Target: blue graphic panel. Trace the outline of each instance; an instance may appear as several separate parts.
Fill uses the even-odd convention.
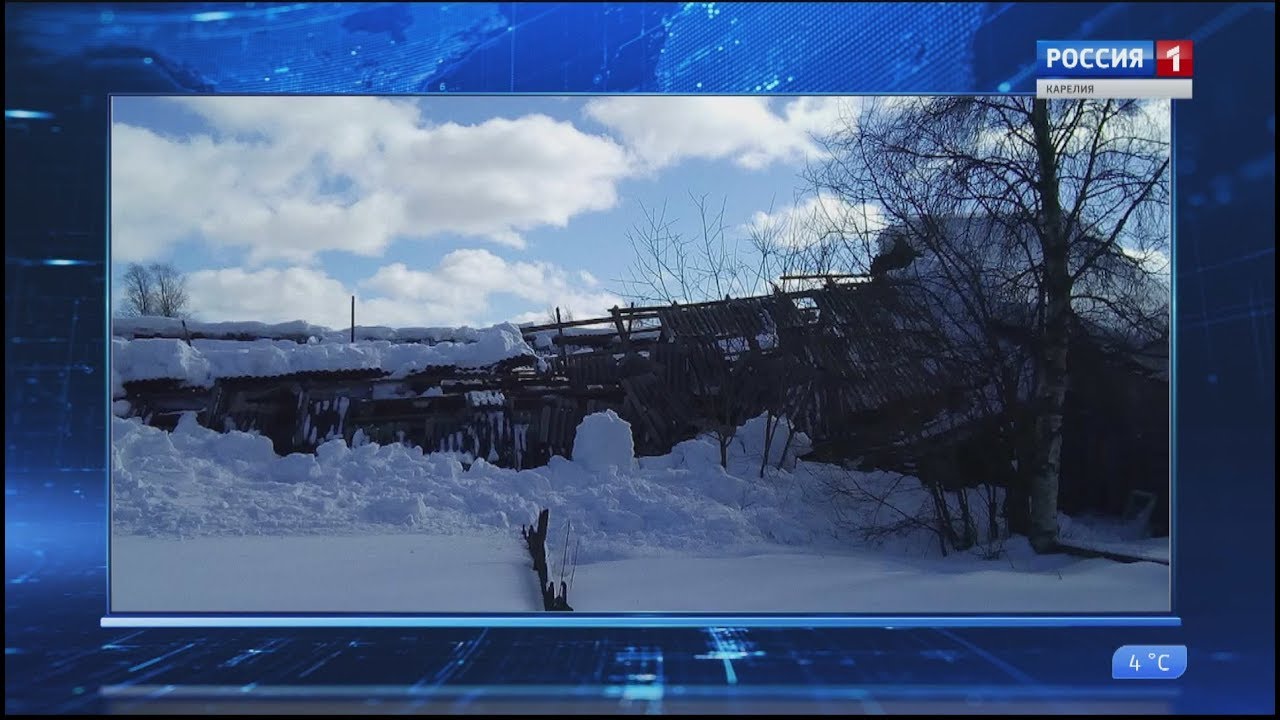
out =
[[[255,699],[269,686],[281,701],[374,699],[392,709],[539,707],[685,709],[818,708],[868,712],[910,707],[925,712],[967,701],[979,711],[1274,712],[1274,4],[564,3],[202,3],[6,4],[6,712],[128,711],[161,687],[203,685]],[[704,93],[1023,92],[1034,87],[1037,39],[1190,39],[1196,43],[1195,100],[1176,104],[1176,325],[1175,604],[1184,628],[745,629],[721,628],[618,629],[108,630],[97,626],[105,607],[106,429],[105,324],[106,138],[108,93],[346,93],[659,92]],[[1116,683],[1110,663],[1117,646],[1176,644],[1188,647],[1187,672],[1173,683]],[[244,707],[213,689],[205,696],[172,698],[198,709]]]

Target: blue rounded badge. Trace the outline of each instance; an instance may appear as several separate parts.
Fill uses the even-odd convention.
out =
[[[1173,680],[1181,677],[1187,669],[1188,654],[1186,646],[1127,645],[1119,648],[1112,657],[1112,679],[1133,680]]]

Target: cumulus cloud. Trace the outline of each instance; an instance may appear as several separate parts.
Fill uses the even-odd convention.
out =
[[[1171,273],[1172,267],[1172,257],[1164,248],[1135,248],[1121,245],[1121,251],[1136,262],[1143,271],[1157,277],[1163,277],[1167,280]]]
[[[748,170],[805,160],[820,152],[812,137],[855,115],[859,98],[614,97],[589,100],[575,123],[532,112],[464,122],[445,122],[425,116],[419,101],[368,97],[212,97],[114,100],[168,104],[156,117],[179,111],[201,121],[197,132],[176,132],[163,122],[115,122],[111,139],[111,235],[113,264],[174,260],[187,271],[193,307],[203,320],[303,320],[340,327],[348,322],[349,295],[358,294],[360,323],[396,325],[479,324],[508,319],[540,319],[555,305],[588,317],[622,301],[591,273],[532,259],[507,259],[480,247],[451,252],[433,266],[407,265],[387,256],[378,272],[360,280],[333,270],[347,256],[384,258],[394,243],[462,238],[522,249],[525,235],[534,229],[564,227],[580,215],[618,207],[620,182],[692,159],[725,160]],[[205,269],[174,256],[191,246]],[[209,267],[244,257],[243,267]]]
[[[778,244],[785,247],[799,248],[814,244],[838,235],[848,238],[868,238],[885,227],[886,221],[879,207],[867,204],[853,204],[837,196],[826,194],[810,194],[789,205],[779,209],[756,211],[739,230],[745,235],[767,233]]]
[[[412,102],[370,97],[204,97],[173,99],[209,122],[213,132],[177,138],[119,122],[112,132],[112,258],[118,262],[159,258],[181,237],[198,237],[210,245],[246,249],[252,263],[278,259],[300,263],[332,250],[378,257],[394,239],[450,233],[521,247],[523,233],[537,227],[566,225],[576,214],[611,209],[618,201],[616,184],[631,172],[626,151],[611,138],[582,132],[571,123],[536,114],[513,118],[494,118],[475,124],[427,123]]]
[[[586,114],[618,136],[641,163],[650,170],[662,169],[688,158],[715,159],[728,158],[743,168],[758,169],[776,162],[793,162],[817,155],[820,151],[812,136],[829,130],[841,119],[853,117],[858,100],[854,98],[809,97],[792,100],[775,109],[776,102],[764,97],[723,97],[679,96],[645,97],[603,97],[590,101],[585,108]]]
[[[351,288],[313,265],[278,268],[200,270],[187,275],[191,306],[203,321],[255,320],[265,322],[302,320],[335,328],[349,324],[350,295],[358,295],[357,320],[361,325],[411,326],[454,325],[483,325],[509,320],[545,319],[547,307],[571,308],[581,316],[593,315],[623,301],[617,296],[583,284],[579,275],[545,262],[510,262],[484,249],[464,249],[449,253],[433,269],[412,270],[402,263],[387,264]],[[493,307],[504,293],[540,310],[504,314]]]
[[[284,269],[268,268],[249,270],[241,268],[196,271],[186,276],[191,308],[199,319],[205,321],[242,321],[249,320],[272,323],[302,320],[331,327],[341,327],[349,323],[351,289],[321,270],[311,267],[292,267]]]
[[[597,315],[616,304],[622,304],[622,298],[585,282],[581,273],[575,282],[575,275],[547,262],[510,262],[485,249],[465,249],[452,252],[445,256],[436,268],[427,271],[413,270],[400,263],[385,266],[361,285],[366,289],[408,302],[435,302],[454,309],[459,314],[468,312],[471,308],[487,304],[494,295],[507,294],[540,308],[512,319],[522,320],[545,317],[545,308],[558,307],[570,309],[579,316]]]

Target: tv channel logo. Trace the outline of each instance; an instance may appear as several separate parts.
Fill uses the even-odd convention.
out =
[[[1164,77],[1187,78],[1193,76],[1193,42],[1189,40],[1162,40],[1155,43],[1156,71],[1157,77]]]
[[[1193,43],[1189,40],[1064,41],[1042,40],[1037,42],[1038,76],[1042,78],[1190,78],[1193,74]]]

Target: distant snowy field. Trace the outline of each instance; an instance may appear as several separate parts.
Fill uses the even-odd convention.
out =
[[[748,422],[733,441],[728,473],[719,466],[716,444],[703,438],[682,443],[664,457],[633,459],[629,427],[612,413],[590,416],[580,428],[572,461],[556,457],[547,467],[515,471],[404,447],[329,441],[313,455],[275,456],[269,440],[249,433],[213,433],[186,416],[172,434],[121,418],[112,419],[113,530],[111,561],[112,609],[133,612],[524,612],[541,610],[535,577],[518,530],[544,507],[551,509],[548,553],[552,579],[573,580],[568,599],[577,611],[948,613],[1168,611],[1170,569],[1162,564],[1034,555],[1019,537],[942,557],[933,533],[899,521],[926,508],[930,498],[916,480],[889,473],[862,473],[780,457],[778,440],[762,479],[763,419]],[[1063,533],[1167,558],[1167,540],[1139,539],[1126,529],[1063,519]],[[983,500],[975,490],[969,500],[984,530]]]

